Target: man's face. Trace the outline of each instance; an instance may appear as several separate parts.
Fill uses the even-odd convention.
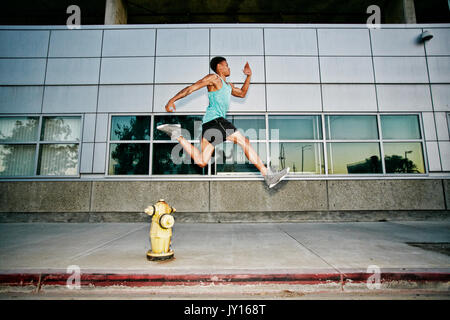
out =
[[[221,73],[228,77],[230,74],[230,69],[226,60],[225,60],[221,62],[217,65],[217,73]]]

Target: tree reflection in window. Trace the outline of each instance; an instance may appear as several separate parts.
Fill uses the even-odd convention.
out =
[[[149,143],[114,143],[110,145],[110,157],[109,174],[121,175],[148,174],[149,170]],[[150,116],[118,116],[116,117],[112,117],[111,134],[111,140],[120,141],[150,140]]]

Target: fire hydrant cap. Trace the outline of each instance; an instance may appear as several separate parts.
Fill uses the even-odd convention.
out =
[[[165,215],[162,215],[159,222],[161,227],[167,229],[167,228],[171,228],[174,224],[174,218],[173,216],[168,214],[163,214]]]

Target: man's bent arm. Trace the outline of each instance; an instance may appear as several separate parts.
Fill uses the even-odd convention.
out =
[[[187,96],[195,91],[199,90],[199,89],[211,84],[212,82],[211,80],[215,77],[213,74],[209,74],[195,83],[187,87],[186,87],[179,92],[172,98],[169,101],[166,106],[166,111],[171,112],[177,109],[174,104],[175,100],[176,101]],[[173,110],[170,109],[173,108]]]
[[[252,72],[249,66],[248,61],[245,66],[243,71],[247,76],[245,81],[243,85],[240,89],[233,86],[232,89],[232,95],[238,97],[244,98],[246,95],[250,85],[250,80],[252,73]]]

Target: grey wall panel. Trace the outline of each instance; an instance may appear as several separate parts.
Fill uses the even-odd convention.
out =
[[[46,57],[47,55],[49,36],[50,31],[40,30],[33,31],[25,30],[0,30],[0,57]]]
[[[429,41],[426,41],[425,45],[426,49],[427,55],[450,55],[450,28],[433,28],[429,29],[423,29],[428,30],[433,34],[433,38]]]
[[[320,65],[321,79],[323,83],[374,83],[374,78],[372,62],[372,57],[320,57]]]
[[[446,140],[446,141],[450,140],[449,137],[449,130],[448,125],[447,114],[444,112],[436,112],[434,113],[435,117],[435,120],[438,140]]]
[[[92,113],[89,113],[84,115],[83,135],[82,140],[83,138],[83,142],[94,142],[95,134],[96,118],[96,114]]]
[[[152,108],[153,85],[101,85],[99,89],[98,112],[151,112]]]
[[[81,155],[80,166],[80,173],[92,173],[93,160],[94,144],[95,143],[82,143]]]
[[[108,114],[104,113],[97,113],[96,123],[95,128],[95,142],[104,142],[108,140],[108,123],[109,119]]]
[[[106,57],[107,56],[154,56],[155,52],[155,29],[130,29],[128,30],[105,30],[104,32],[102,56]]]
[[[248,62],[250,67],[252,71],[251,82],[263,83],[265,80],[264,57],[260,56],[230,56],[226,57],[228,65],[231,71],[228,81],[234,83],[243,83],[247,76],[243,73],[244,65]],[[210,73],[214,73],[213,72],[210,68]]]
[[[0,113],[40,113],[44,88],[43,86],[0,86]]]
[[[155,83],[182,83],[191,84],[199,80],[209,74],[209,57],[156,57],[155,76]]]
[[[266,110],[265,91],[265,85],[261,84],[254,84],[250,85],[249,89],[245,98],[241,98],[232,96],[231,99],[229,111],[231,112],[250,111],[260,111],[264,112]],[[237,84],[236,87],[241,87],[242,84]]]
[[[445,204],[442,180],[389,180],[330,180],[328,183],[329,209],[332,210],[441,210],[445,209]]]
[[[4,190],[8,190],[7,194],[9,198],[1,198],[0,212],[41,212],[45,213],[54,212],[73,212],[77,215],[83,212],[89,212],[91,188],[92,183],[88,181],[21,181],[9,182],[3,181],[0,185],[1,190],[0,195],[5,194]]]
[[[319,83],[319,69],[317,57],[290,57],[266,56],[266,78],[268,83],[274,82],[285,83]]]
[[[190,212],[208,212],[209,204],[209,181],[93,181],[92,204],[92,212],[142,212],[150,204],[156,203],[161,197],[161,195],[167,195],[166,199],[168,203],[176,209],[177,213]]]
[[[329,55],[354,56],[356,55],[367,56],[371,55],[369,34],[367,29],[318,29],[319,55]]]
[[[207,88],[202,88],[189,95],[175,102],[176,111],[181,113],[186,112],[204,112],[209,103],[208,99]],[[153,112],[166,112],[165,107],[168,101],[180,91],[188,85],[155,85],[154,104]]]
[[[450,171],[450,142],[448,141],[439,141],[440,159],[441,157],[442,167],[442,171]]]
[[[428,57],[427,60],[428,60],[428,64],[430,77],[430,82],[433,83],[450,83],[450,57]]]
[[[327,187],[325,181],[313,181],[290,181],[283,186],[283,189],[278,192],[272,193],[267,192],[262,181],[210,181],[210,191],[213,196],[211,199],[211,212],[238,212],[246,211],[250,212],[279,211],[306,211],[327,210]]]
[[[101,54],[102,30],[78,30],[75,29],[71,30],[51,30],[49,53],[49,57],[99,57]]]
[[[46,84],[98,84],[99,78],[100,62],[100,58],[70,58],[66,59],[62,58],[56,58],[54,59],[48,59],[46,80]]]
[[[422,29],[390,29],[382,28],[378,29],[370,29],[373,54],[375,56],[420,56],[425,54],[424,45],[418,41],[419,37],[422,32]]]
[[[450,111],[450,84],[445,84],[441,85],[436,84],[432,85],[431,84],[431,89],[432,93],[434,108],[435,111]]]
[[[428,159],[429,171],[442,171],[441,167],[440,156],[437,142],[426,142],[427,157]]]
[[[154,57],[136,57],[134,58],[103,58],[101,63],[100,84],[119,84],[142,83],[152,83],[154,74]]]
[[[46,86],[44,95],[43,108],[43,113],[68,113],[91,112],[95,112],[97,104],[97,96],[98,86],[94,86]]]
[[[46,60],[44,59],[39,59],[0,59],[0,85],[40,85],[44,83]]]
[[[267,94],[267,111],[322,111],[321,97],[320,90],[320,85],[312,84],[269,84],[266,86]]]
[[[248,29],[241,28],[231,29],[225,29],[215,28],[211,30],[211,56],[217,55],[221,56],[228,55],[263,55],[263,30],[250,28]]]
[[[157,34],[156,55],[163,56],[174,56],[197,55],[209,55],[209,29],[158,29]]]
[[[93,170],[91,171],[94,173],[98,173],[102,174],[106,172],[105,168],[106,154],[106,143],[95,143],[94,146]]]
[[[423,112],[422,114],[423,126],[425,138],[427,140],[435,140],[437,139],[436,134],[436,129],[434,117],[434,113],[432,112]]]
[[[428,79],[426,61],[424,57],[374,57],[375,78],[378,83],[428,83]]]
[[[268,28],[264,29],[265,55],[317,55],[317,46],[316,33],[315,29],[275,29]]]
[[[363,111],[376,112],[377,108],[375,86],[373,85],[353,84],[355,85],[337,84],[328,84],[322,86],[323,102],[323,111],[353,111],[358,112]]]
[[[379,111],[432,111],[430,92],[428,85],[377,85],[377,93],[378,97]]]

